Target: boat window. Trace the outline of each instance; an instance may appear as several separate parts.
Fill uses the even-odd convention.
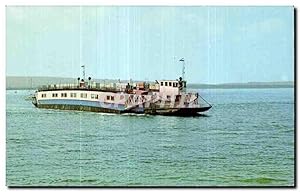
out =
[[[170,99],[172,97],[169,95],[167,95],[167,99]]]
[[[76,93],[72,93],[71,92],[70,97],[76,97]]]
[[[107,96],[107,100],[110,100],[110,96]]]
[[[172,82],[169,82],[169,86],[172,86]]]
[[[114,101],[114,96],[111,96],[111,100]]]
[[[61,97],[67,97],[67,93],[61,93]]]
[[[87,98],[87,93],[82,93],[80,94],[81,98]]]
[[[58,94],[57,93],[53,93],[52,96],[53,97],[58,97]]]
[[[165,86],[168,86],[168,82],[165,82]]]
[[[98,99],[98,95],[96,94],[91,94],[91,99]]]
[[[46,94],[42,94],[42,98],[45,98],[46,96]]]
[[[161,86],[163,86],[163,82],[161,82]]]

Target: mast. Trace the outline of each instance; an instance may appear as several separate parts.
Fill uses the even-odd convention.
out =
[[[85,79],[85,65],[80,66],[83,68],[82,74],[83,76],[84,81]]]
[[[182,58],[178,61],[181,61],[183,65],[182,68],[182,79],[184,82],[185,78],[185,62],[184,58]]]

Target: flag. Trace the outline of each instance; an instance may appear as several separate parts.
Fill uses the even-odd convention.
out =
[[[178,61],[184,61],[184,58],[182,58]]]

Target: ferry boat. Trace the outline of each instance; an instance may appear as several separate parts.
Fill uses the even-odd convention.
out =
[[[53,84],[40,87],[36,92],[33,98],[33,104],[39,108],[88,111],[95,112],[120,113],[140,113],[166,115],[178,115],[183,116],[196,115],[197,113],[206,111],[210,109],[211,105],[207,102],[197,93],[186,93],[186,82],[181,77],[176,80],[167,80],[157,81],[154,83],[141,82],[133,83],[100,83],[92,82],[90,77],[87,83],[84,79],[78,79],[78,84]],[[205,102],[199,102],[199,100],[203,101]]]
[[[101,83],[92,81],[90,76],[86,82],[85,75],[85,67],[83,64],[83,79],[77,78],[77,83],[73,84],[55,84],[42,86],[35,92],[32,103],[39,108],[70,110],[90,111],[93,112],[122,113],[134,113],[166,115],[174,115],[187,116],[196,115],[201,112],[209,110],[212,106],[197,93],[186,92],[186,81],[181,77],[184,77],[184,64],[183,66],[182,75],[179,79],[173,80],[166,80],[156,81],[152,83],[146,82],[129,82]],[[184,61],[182,58],[180,61]]]

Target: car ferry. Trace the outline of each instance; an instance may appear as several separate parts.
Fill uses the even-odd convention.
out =
[[[114,83],[99,83],[91,81],[90,76],[87,80],[78,78],[78,84],[53,84],[40,87],[35,93],[33,100],[34,105],[39,108],[88,111],[95,112],[120,113],[141,113],[148,114],[171,115],[189,116],[198,114],[200,112],[204,112],[210,109],[211,105],[207,102],[197,93],[190,93],[186,92],[186,82],[181,77],[176,80],[166,80],[156,81],[153,83],[142,82]]]

